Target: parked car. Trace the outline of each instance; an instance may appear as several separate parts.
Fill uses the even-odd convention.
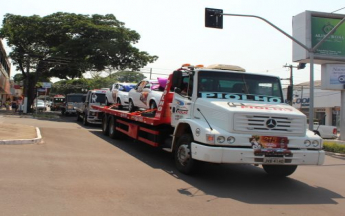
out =
[[[128,106],[128,92],[136,86],[136,84],[134,83],[114,83],[106,93],[106,105],[118,104],[118,109],[122,109],[124,105],[125,106]]]
[[[42,100],[37,100],[37,101],[35,100],[32,106],[33,110],[36,111],[36,110],[40,112],[45,111],[46,111],[46,107],[44,101]]]
[[[314,121],[313,127],[313,131],[322,138],[327,139],[335,139],[339,136],[338,135],[337,127],[335,126],[319,125],[319,123],[315,122]]]
[[[162,95],[167,81],[167,78],[159,78],[156,80],[143,80],[137,84],[134,88],[129,91],[129,103],[128,108],[129,112],[131,112],[135,111],[139,108],[148,109],[153,109],[157,108],[157,104],[158,105]]]

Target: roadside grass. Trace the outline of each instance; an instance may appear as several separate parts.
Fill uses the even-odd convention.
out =
[[[336,142],[332,141],[325,141],[323,142],[324,150],[327,151],[336,153],[340,153],[345,154],[345,145],[341,144],[337,144]]]
[[[39,112],[36,114],[37,113],[32,113],[33,118],[37,118],[50,119],[55,119],[60,118],[57,114],[49,112]]]

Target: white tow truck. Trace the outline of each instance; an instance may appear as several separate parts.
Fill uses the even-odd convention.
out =
[[[107,106],[91,106],[104,113],[103,117],[102,128],[103,133],[113,138],[119,139],[126,135],[140,141],[173,153],[177,169],[181,172],[187,174],[193,172],[200,161],[215,163],[247,164],[262,165],[264,169],[269,175],[280,176],[287,176],[293,173],[299,165],[323,165],[325,155],[322,138],[307,129],[306,116],[298,110],[284,103],[281,85],[279,77],[247,73],[242,67],[225,65],[214,65],[209,67],[184,65],[170,75],[168,81],[154,117],[146,117],[145,112],[134,112],[130,113],[117,110]]]
[[[77,121],[81,121],[82,120],[84,125],[88,125],[89,123],[94,124],[101,124],[102,122],[103,116],[103,112],[100,111],[92,108],[93,105],[105,105],[106,101],[106,90],[102,89],[96,89],[92,90],[89,90],[86,95],[83,99],[83,103],[80,107],[76,107],[76,111]]]

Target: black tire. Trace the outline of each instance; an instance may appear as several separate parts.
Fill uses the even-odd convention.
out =
[[[178,140],[176,144],[176,147],[174,151],[174,156],[175,164],[178,170],[182,173],[186,174],[190,174],[194,172],[197,166],[198,161],[197,161],[192,158],[191,151],[191,143],[193,140],[193,138],[191,134],[183,134]]]
[[[136,107],[134,105],[133,101],[130,99],[129,101],[128,110],[130,113],[136,111]]]
[[[108,120],[108,116],[106,115],[105,114],[102,120],[102,131],[104,135],[109,135],[109,129]]]
[[[88,115],[84,114],[83,119],[83,125],[87,126],[88,125],[90,124],[87,122],[87,116]]]
[[[297,165],[262,165],[264,170],[265,170],[268,175],[276,177],[286,177],[294,173],[297,168]]]
[[[154,116],[155,114],[157,109],[157,105],[155,101],[151,101],[150,104],[150,108],[148,109],[153,110],[155,110],[151,112]]]
[[[113,139],[118,139],[122,137],[122,133],[121,132],[116,130],[115,127],[115,120],[116,120],[114,116],[112,116],[109,118],[108,125],[109,137]]]
[[[123,105],[122,107],[120,98],[117,98],[118,109],[121,110],[123,109]]]
[[[65,110],[63,108],[61,111],[62,116],[63,115],[65,115]]]
[[[111,105],[108,101],[107,96],[105,102],[106,106],[110,106]]]
[[[76,113],[77,117],[77,121],[80,122],[81,120],[80,115],[77,111]]]

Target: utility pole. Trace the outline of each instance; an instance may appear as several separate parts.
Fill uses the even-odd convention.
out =
[[[288,87],[287,94],[288,96],[290,91],[291,96],[289,96],[291,97],[287,99],[289,99],[289,103],[292,107],[293,103],[293,98],[294,98],[293,94],[294,96],[293,91],[293,68],[295,68],[291,65],[287,65],[287,64],[282,67],[286,67],[290,68],[290,87]]]
[[[287,64],[282,67],[286,67],[290,68],[290,76],[289,81],[290,79],[290,86],[292,86],[288,88],[288,94],[290,90],[291,96],[290,100],[289,102],[292,107],[294,95],[293,92],[294,88],[293,90],[293,68],[297,68],[298,70],[303,69],[305,68],[306,64],[307,63],[300,63],[296,66],[291,65],[287,65]]]

